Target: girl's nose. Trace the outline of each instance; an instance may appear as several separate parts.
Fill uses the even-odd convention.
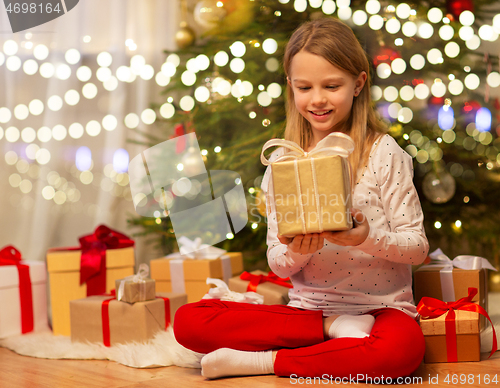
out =
[[[326,103],[326,97],[322,91],[318,91],[314,93],[312,97],[312,104],[317,105],[321,105]]]

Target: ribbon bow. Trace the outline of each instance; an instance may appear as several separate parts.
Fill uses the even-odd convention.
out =
[[[245,271],[240,275],[240,279],[244,280],[248,280],[250,282],[247,287],[247,291],[251,291],[256,292],[258,285],[265,282],[269,282],[285,287],[289,288],[293,288],[293,284],[289,283],[290,278],[281,278],[277,276],[277,275],[270,271],[268,275],[258,274],[252,274],[246,271]]]
[[[29,266],[25,264],[21,264],[22,256],[19,250],[17,250],[14,246],[10,245],[0,249],[0,266],[6,266],[13,265],[17,267],[19,278],[19,288],[21,317],[21,332],[24,334],[33,331],[34,323],[32,293],[32,285],[29,270]]]
[[[93,234],[85,236],[79,238],[81,253],[81,261],[80,284],[86,283],[89,287],[89,280],[97,275],[105,276],[106,270],[106,264],[105,260],[106,254],[106,249],[119,249],[134,246],[134,241],[124,234],[118,232],[104,225],[100,225],[95,230]],[[103,288],[96,289],[94,294],[101,294],[105,292],[105,283]],[[92,284],[90,287],[93,288]]]
[[[224,301],[230,301],[242,303],[259,304],[263,304],[264,300],[263,296],[255,292],[249,292],[241,293],[229,290],[227,284],[223,281],[219,279],[207,278],[206,283],[215,285],[217,288],[210,288],[208,292],[202,299],[218,299]]]
[[[354,141],[346,134],[339,132],[332,132],[320,141],[311,151],[307,152],[294,142],[282,139],[271,139],[264,144],[261,154],[261,163],[266,166],[272,163],[264,156],[264,151],[274,146],[287,148],[289,152],[277,158],[274,162],[293,160],[304,158],[311,158],[315,156],[320,156],[337,155],[346,158],[351,154],[354,149]]]
[[[492,326],[493,336],[493,341],[492,350],[489,357],[495,352],[497,351],[497,341],[495,329],[487,312],[480,306],[471,301],[478,291],[477,288],[469,287],[468,290],[468,296],[453,302],[446,302],[430,297],[423,297],[417,306],[417,310],[420,315],[425,318],[436,318],[445,314],[447,314],[445,318],[446,340],[447,346],[448,362],[457,362],[457,346],[456,337],[455,314],[455,310],[459,310],[475,312],[486,317]]]
[[[431,260],[430,264],[426,264],[425,267],[450,266],[466,270],[482,269],[483,268],[492,270],[497,271],[486,258],[475,256],[466,255],[462,255],[456,256],[452,261],[448,256],[444,254],[440,248],[438,248],[433,252],[429,254]]]
[[[207,244],[202,244],[201,238],[195,238],[195,240],[191,240],[185,236],[181,236],[178,240],[179,248],[179,252],[184,258],[193,259],[216,259],[218,258],[227,252],[226,250],[214,247]]]
[[[147,264],[141,263],[138,270],[137,274],[132,275],[124,278],[120,281],[119,287],[116,293],[117,298],[120,302],[123,298],[125,289],[125,284],[127,281],[131,281],[134,283],[144,283],[140,287],[140,293],[139,300],[145,300],[146,294],[146,290],[145,281],[149,274],[149,268]]]

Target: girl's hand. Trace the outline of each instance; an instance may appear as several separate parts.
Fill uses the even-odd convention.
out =
[[[352,229],[346,231],[332,232],[324,232],[319,235],[328,241],[341,246],[355,246],[360,244],[365,241],[369,233],[370,228],[367,220],[365,215],[361,211],[357,209],[352,208],[350,209],[354,224]]]
[[[324,239],[319,233],[312,234],[298,235],[291,238],[278,235],[277,237],[281,243],[287,245],[292,252],[304,254],[313,253],[321,249],[323,246]]]

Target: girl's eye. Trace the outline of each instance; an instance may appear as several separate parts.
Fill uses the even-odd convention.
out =
[[[299,90],[308,90],[311,88],[309,87],[298,87]]]
[[[339,87],[337,86],[330,85],[332,86],[327,86],[328,89],[335,89]]]

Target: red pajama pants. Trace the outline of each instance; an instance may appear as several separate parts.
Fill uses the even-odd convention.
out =
[[[274,367],[275,374],[279,376],[320,377],[326,375],[330,378],[353,378],[359,376],[374,378],[395,378],[409,375],[418,368],[423,358],[425,347],[424,339],[420,328],[416,321],[402,311],[389,308],[375,310],[371,313],[376,319],[370,336],[362,339],[354,338],[324,339],[322,312],[305,310],[283,305],[257,305],[215,300],[203,300],[182,306],[176,313],[174,324],[174,331],[177,341],[186,348],[202,353],[208,353],[220,348],[229,348],[246,351],[278,350]]]

